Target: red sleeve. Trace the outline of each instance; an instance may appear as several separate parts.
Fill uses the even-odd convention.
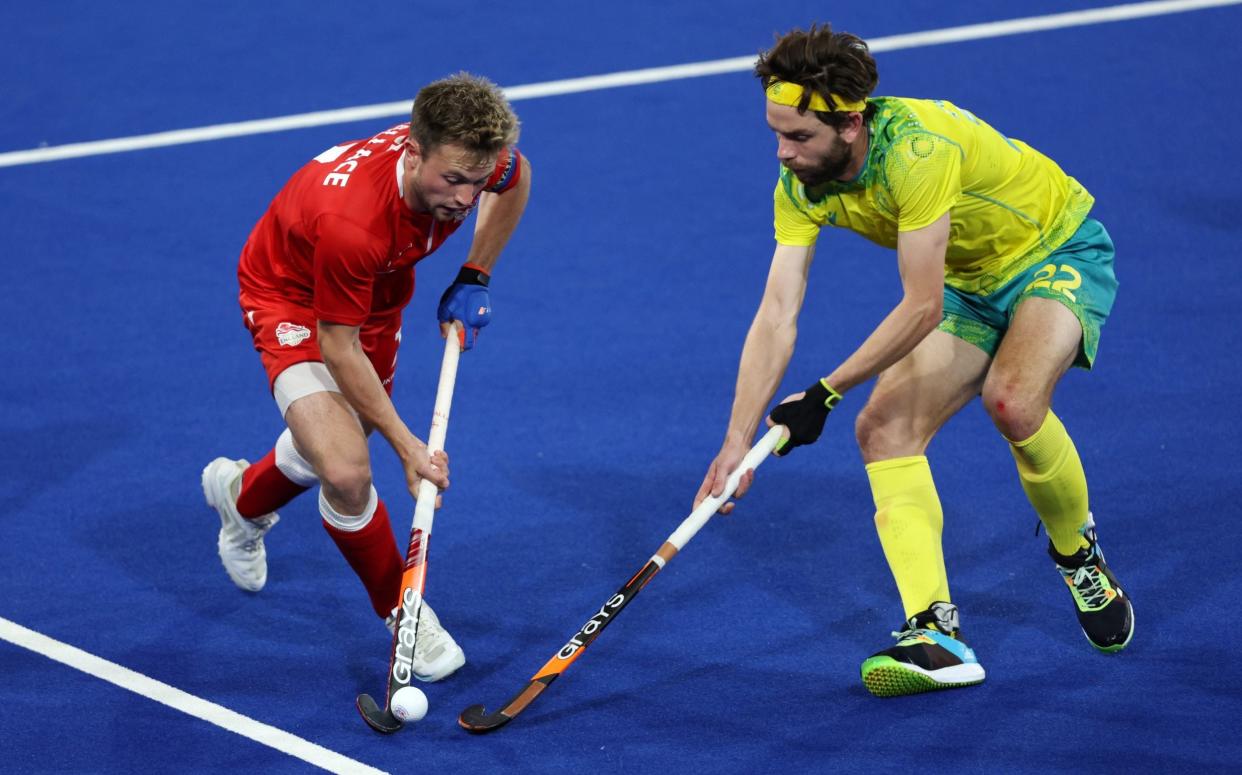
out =
[[[359,327],[369,315],[376,276],[385,257],[385,246],[382,241],[355,224],[338,216],[324,215],[317,222],[318,238],[315,244],[313,261],[314,270],[313,309],[317,320]]]
[[[498,157],[496,168],[484,187],[485,191],[496,193],[503,193],[514,187],[520,179],[521,173],[521,155],[516,147],[510,147],[502,150]]]

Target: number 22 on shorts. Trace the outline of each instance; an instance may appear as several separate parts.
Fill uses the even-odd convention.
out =
[[[1065,279],[1052,280],[1058,273],[1057,265],[1049,263],[1039,268],[1035,275],[1035,279],[1024,288],[1024,293],[1035,288],[1049,288],[1064,295],[1071,301],[1077,301],[1073,291],[1081,286],[1082,280],[1080,273],[1072,266],[1063,264],[1059,268],[1060,273],[1066,276]]]

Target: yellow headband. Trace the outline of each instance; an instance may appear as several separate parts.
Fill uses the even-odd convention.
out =
[[[799,108],[805,90],[802,86],[772,78],[766,89],[767,98],[774,103]],[[866,108],[866,100],[856,101],[850,101],[839,95],[830,93],[829,95],[836,105],[835,112],[863,112]],[[810,110],[821,112],[834,112],[834,109],[829,107],[823,96],[816,92],[812,92],[808,106]]]

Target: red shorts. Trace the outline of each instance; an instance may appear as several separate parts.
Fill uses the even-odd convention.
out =
[[[242,293],[241,302],[244,324],[250,333],[268,377],[270,390],[283,371],[295,364],[308,361],[324,361],[317,342],[317,322],[312,309],[278,301],[259,300]],[[359,335],[362,348],[388,394],[391,395],[400,341],[401,317],[400,311],[383,316],[370,318],[361,326]]]

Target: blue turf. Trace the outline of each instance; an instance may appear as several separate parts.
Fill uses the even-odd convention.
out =
[[[948,98],[1051,155],[1098,197],[1096,212],[1117,243],[1120,292],[1094,374],[1071,373],[1056,401],[1086,463],[1103,548],[1135,601],[1138,634],[1124,654],[1101,657],[1083,639],[1000,439],[976,403],[951,422],[929,451],[946,513],[946,559],[964,627],[989,676],[982,687],[881,702],[857,681],[860,660],[889,643],[902,614],[871,523],[870,495],[850,428],[864,393],[844,401],[816,446],[765,466],[736,516],[711,523],[560,681],[510,727],[488,738],[467,737],[453,721],[465,705],[504,703],[683,519],[725,426],[740,345],[766,275],[776,163],[755,85],[743,74],[517,102],[536,186],[529,210],[493,281],[496,320],[462,364],[449,439],[454,485],[436,522],[428,596],[471,658],[461,675],[427,690],[432,712],[416,729],[380,739],[355,716],[354,694],[381,691],[387,636],[305,498],[291,505],[269,541],[271,580],[261,595],[237,592],[217,563],[213,514],[203,506],[197,474],[214,455],[260,457],[281,429],[235,305],[235,257],[251,226],[288,174],[323,147],[382,128],[382,120],[0,170],[6,336],[0,342],[0,494],[8,515],[0,552],[1,616],[387,771],[453,766],[461,771],[859,771],[925,766],[962,772],[1225,771],[1241,752],[1232,720],[1241,708],[1228,626],[1239,591],[1238,353],[1238,181],[1228,74],[1242,71],[1235,36],[1242,10],[1234,8],[881,54],[881,93]],[[569,3],[356,12],[356,4],[167,5],[118,13],[84,3],[0,8],[0,22],[25,33],[0,51],[5,97],[0,104],[0,151],[402,99],[427,80],[465,66],[509,85],[746,54],[821,11],[809,2],[773,8],[730,2],[633,5],[589,12]],[[0,772],[303,771],[304,763],[0,641]],[[848,234],[828,234],[820,247],[787,386],[793,392],[846,356],[900,293],[892,256]],[[463,236],[423,265],[406,326],[395,398],[416,433],[425,433],[439,364],[433,305],[466,251]],[[914,2],[849,9],[836,26],[875,36],[1089,6],[1071,1],[953,6],[931,18]],[[390,452],[375,444],[376,480],[403,535],[410,505]]]

